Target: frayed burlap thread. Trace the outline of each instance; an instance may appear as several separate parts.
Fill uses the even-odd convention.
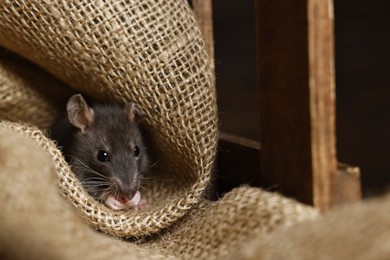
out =
[[[74,88],[98,99],[122,103],[132,101],[138,103],[145,113],[145,119],[154,142],[159,163],[153,169],[151,180],[146,184],[148,191],[145,195],[152,206],[147,212],[118,213],[107,209],[94,201],[82,190],[74,176],[68,173],[68,167],[61,163],[63,177],[69,185],[75,185],[67,193],[75,207],[89,216],[90,222],[98,228],[113,235],[121,237],[141,236],[150,234],[167,227],[182,217],[193,207],[199,203],[209,182],[215,156],[217,141],[217,114],[215,90],[212,79],[210,61],[205,50],[201,34],[188,3],[184,0],[156,1],[149,0],[135,1],[83,1],[79,0],[65,1],[25,1],[18,0],[0,2],[0,45],[34,62]],[[14,121],[24,120],[14,113],[2,118]],[[13,102],[17,103],[24,100],[13,94]],[[29,109],[47,109],[42,107],[33,106]]]

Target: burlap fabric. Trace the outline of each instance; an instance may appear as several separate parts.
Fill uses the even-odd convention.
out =
[[[217,117],[216,100],[209,60],[204,49],[204,44],[190,8],[186,2],[177,0],[161,1],[142,0],[138,1],[16,1],[0,2],[0,43],[5,49],[1,51],[0,70],[0,115],[2,120],[0,124],[0,222],[1,256],[13,258],[66,259],[83,257],[89,259],[109,258],[118,259],[178,258],[183,259],[202,258],[213,259],[231,256],[255,237],[263,237],[275,230],[282,230],[298,222],[315,218],[317,214],[313,209],[276,194],[268,193],[256,188],[242,187],[234,190],[215,203],[204,200],[203,195],[210,179],[216,150],[217,132]],[[145,195],[152,205],[144,212],[115,212],[96,202],[84,191],[64,160],[60,152],[42,130],[49,126],[60,112],[64,102],[72,91],[81,91],[95,98],[120,102],[135,101],[142,107],[160,161],[152,171]],[[10,54],[8,49],[38,65],[31,64]],[[117,238],[132,238],[133,244]],[[74,89],[66,89],[63,81]],[[98,229],[112,236],[93,230]]]
[[[137,248],[134,244],[126,243],[90,229],[66,201],[61,197],[56,184],[55,164],[50,156],[32,139],[7,130],[2,126],[0,130],[0,184],[1,188],[0,197],[1,202],[0,221],[0,259],[120,259],[132,257],[136,259],[149,259],[151,255]],[[14,127],[15,123],[6,126]],[[31,131],[32,136],[36,135]]]
[[[95,98],[119,102],[136,101],[145,112],[145,118],[155,141],[159,162],[153,171],[151,181],[146,185],[149,193],[145,194],[152,206],[147,213],[116,213],[96,203],[82,191],[78,182],[72,180],[64,191],[83,215],[105,232],[121,237],[132,236],[141,236],[159,231],[173,223],[199,202],[209,181],[215,155],[217,135],[217,113],[215,97],[215,90],[212,85],[210,63],[204,48],[204,44],[189,5],[183,1],[58,1],[3,1],[0,5],[0,45],[34,62],[73,87]],[[36,92],[22,93],[9,84],[4,87],[7,97],[15,104],[27,103],[26,111],[37,116],[26,119],[20,116],[20,112],[2,117],[14,120],[24,120],[34,124],[40,124],[35,118],[47,118],[49,107]],[[74,178],[68,167],[63,167],[60,176],[63,182]],[[26,96],[32,100],[40,100],[31,104],[26,100]]]
[[[268,193],[254,188],[244,187],[233,190],[217,202],[203,202],[169,229],[154,236],[135,243],[126,242],[95,231],[89,227],[69,203],[61,197],[57,189],[56,164],[52,157],[37,142],[41,132],[31,128],[26,133],[25,126],[21,125],[15,130],[16,123],[2,123],[0,130],[0,200],[2,201],[0,215],[0,259],[181,259],[387,259],[390,254],[390,221],[388,216],[390,209],[390,196],[377,200],[349,206],[331,213],[315,221],[295,224],[313,217],[316,213],[309,208],[275,194]]]
[[[42,132],[38,129],[15,123],[2,122],[0,128],[0,161],[1,165],[0,184],[0,200],[2,201],[0,215],[0,259],[108,259],[148,259],[159,258],[198,259],[222,259],[231,256],[258,234],[266,235],[274,230],[291,226],[298,222],[314,218],[317,214],[313,209],[278,195],[262,191],[256,188],[244,187],[238,188],[227,194],[218,202],[203,201],[172,226],[152,236],[146,237],[132,243],[119,240],[96,231],[88,226],[71,204],[60,195],[57,186],[59,179],[61,188],[67,185],[65,178],[57,178],[55,173],[61,172],[61,168],[68,167],[58,162],[59,151],[52,148],[52,144],[46,140]],[[15,158],[24,158],[16,161]]]
[[[280,259],[290,259],[294,260],[309,259],[348,259],[361,260],[374,259],[383,260],[390,259],[390,194],[386,196],[343,207],[336,210],[315,221],[308,223],[300,223],[288,229],[282,230],[278,230],[266,236],[258,236],[249,243],[243,245],[237,253],[231,259],[250,259],[254,260],[261,259],[267,260]]]

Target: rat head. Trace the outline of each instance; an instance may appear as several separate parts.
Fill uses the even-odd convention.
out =
[[[142,177],[143,172],[147,170],[148,160],[145,146],[140,129],[138,125],[142,114],[138,106],[132,103],[126,104],[123,108],[119,106],[110,104],[98,104],[92,107],[88,105],[82,96],[78,94],[71,97],[67,104],[67,111],[69,122],[73,125],[75,130],[70,148],[71,164],[75,173],[81,182],[84,188],[96,199],[107,203],[108,199],[124,207],[129,204],[137,204],[140,196],[138,191]]]

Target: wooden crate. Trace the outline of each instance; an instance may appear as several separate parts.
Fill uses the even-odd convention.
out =
[[[333,24],[333,2],[329,0],[285,0],[277,1],[255,0],[257,51],[257,66],[260,109],[261,143],[222,133],[220,140],[220,150],[229,149],[232,153],[219,155],[218,174],[222,176],[218,190],[222,191],[233,187],[240,182],[237,175],[254,185],[272,187],[286,195],[311,205],[324,212],[339,204],[360,200],[361,196],[360,185],[360,172],[358,168],[339,163],[337,159],[335,133],[335,86]],[[212,14],[212,0],[192,0],[192,6],[204,36],[210,57],[214,57]],[[232,160],[232,156],[240,158],[240,163],[248,166],[246,172],[237,173],[237,160]]]

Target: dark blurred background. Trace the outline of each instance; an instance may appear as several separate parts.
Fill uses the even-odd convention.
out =
[[[337,109],[337,151],[339,161],[358,166],[361,170],[363,195],[366,197],[379,194],[390,189],[390,28],[390,1],[334,0],[335,21],[336,83]],[[217,82],[219,109],[222,130],[228,132],[256,140],[260,140],[258,95],[256,81],[256,50],[253,0],[213,0],[216,73]]]

